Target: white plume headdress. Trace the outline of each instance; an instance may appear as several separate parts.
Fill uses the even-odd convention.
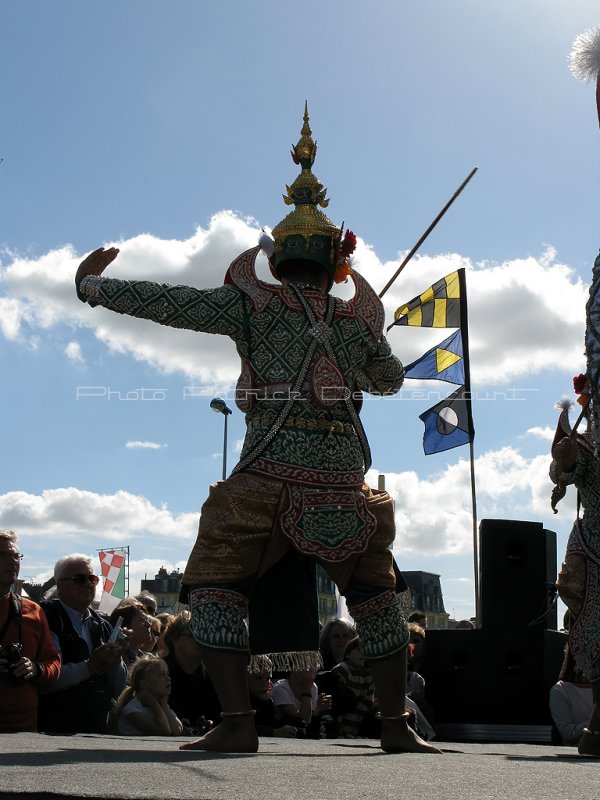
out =
[[[569,59],[570,68],[573,75],[580,80],[585,82],[596,81],[596,103],[599,123],[600,125],[600,26],[585,31],[575,39]]]
[[[263,228],[259,240],[259,245],[267,257],[267,259],[271,257],[274,251],[274,239]]]
[[[579,80],[586,82],[597,80],[600,70],[600,27],[596,27],[585,31],[576,38],[573,43],[573,47],[569,59],[569,64],[572,74]]]

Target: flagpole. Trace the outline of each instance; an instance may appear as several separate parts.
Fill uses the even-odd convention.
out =
[[[479,555],[478,538],[477,515],[474,463],[474,456],[473,441],[472,437],[469,443],[470,461],[471,494],[472,510],[473,560],[474,558],[474,582],[476,627],[479,628],[481,620],[479,578]]]
[[[469,442],[472,519],[473,552],[474,568],[475,618],[477,629],[481,623],[480,595],[479,576],[480,576],[476,495],[474,459],[474,428],[472,416],[472,404],[470,374],[470,360],[468,330],[468,308],[465,269],[461,267],[458,271],[461,297],[460,309],[461,333],[463,344],[463,353],[465,380],[464,387],[469,429],[472,433]]]
[[[468,176],[458,188],[440,212],[421,237],[413,247],[400,265],[398,269],[379,294],[381,299],[395,281],[403,269],[436,226],[473,177],[479,168],[475,166]]]

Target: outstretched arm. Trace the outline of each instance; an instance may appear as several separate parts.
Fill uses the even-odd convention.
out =
[[[110,263],[112,263],[119,253],[119,249],[114,247],[107,249],[101,247],[88,255],[81,263],[78,268],[75,278],[76,287],[79,291],[79,285],[82,279],[88,275],[101,275]]]
[[[99,305],[118,313],[151,320],[160,324],[172,327],[226,335],[236,340],[244,337],[244,310],[243,297],[237,288],[231,285],[226,285],[213,289],[197,289],[186,286],[174,286],[147,281],[129,281],[102,277],[104,270],[119,255],[119,248],[112,247],[107,249],[99,248],[91,253],[81,262],[75,277],[78,298],[93,307]]]

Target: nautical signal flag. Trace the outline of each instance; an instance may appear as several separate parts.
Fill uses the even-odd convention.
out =
[[[461,330],[459,329],[449,337],[414,361],[405,368],[405,377],[416,379],[434,379],[446,381],[450,383],[465,384],[465,373],[463,355],[463,348]]]
[[[394,317],[394,323],[388,327],[388,330],[395,325],[422,327],[461,327],[461,277],[459,273],[464,272],[464,268],[451,273],[433,284],[424,292],[396,310]]]
[[[425,427],[423,446],[426,455],[445,451],[469,443],[474,435],[470,405],[470,399],[465,392],[465,386],[461,386],[452,394],[420,415]]]

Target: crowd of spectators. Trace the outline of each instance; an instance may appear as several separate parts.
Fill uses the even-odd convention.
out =
[[[0,686],[15,683],[0,711],[0,731],[38,731],[50,733],[117,733],[123,735],[200,735],[218,723],[222,708],[203,663],[200,648],[190,631],[190,612],[157,615],[157,600],[147,592],[122,600],[107,617],[92,607],[99,581],[90,558],[78,553],[59,558],[54,569],[55,588],[51,597],[38,604],[11,591],[18,577],[21,557],[15,533],[0,531]],[[354,737],[379,735],[372,676],[364,661],[355,629],[348,620],[334,618],[324,625],[320,642],[323,669],[274,675],[269,658],[263,658],[262,669],[249,675],[249,687],[259,735],[281,737]],[[5,648],[12,644],[19,655],[9,662]]]
[[[157,599],[147,592],[123,599],[108,617],[91,608],[99,581],[89,557],[75,553],[59,559],[54,568],[55,596],[38,604],[13,592],[22,558],[15,533],[0,530],[0,732],[37,731],[53,733],[115,732],[124,735],[201,735],[219,722],[221,707],[202,660],[201,651],[189,628],[190,612],[157,614]],[[249,675],[249,690],[259,736],[281,737],[379,738],[378,703],[370,670],[364,661],[359,637],[348,619],[332,618],[323,626],[320,641],[322,669],[274,675],[272,663],[265,657],[260,668]],[[590,713],[591,689],[579,676],[563,674],[550,693],[550,707],[556,730],[563,744],[577,745]],[[426,618],[420,613],[410,616],[406,707],[414,713],[412,725],[424,739],[435,738],[435,712],[428,702],[420,669],[425,656]]]

